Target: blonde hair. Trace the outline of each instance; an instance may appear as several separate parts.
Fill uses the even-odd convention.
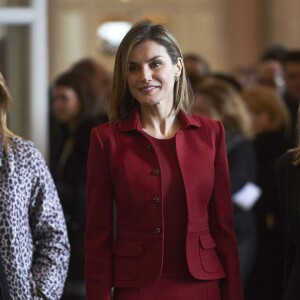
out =
[[[9,152],[8,151],[8,147],[11,143],[12,141],[11,140],[15,135],[8,129],[7,124],[7,112],[12,99],[7,86],[4,78],[2,74],[0,72],[0,132],[4,150],[5,153]]]
[[[290,116],[286,105],[276,91],[271,88],[263,86],[258,85],[251,88],[244,92],[242,96],[251,111],[255,113],[260,113],[265,112],[269,115],[270,119],[269,129],[272,131],[276,131],[283,127],[286,131],[286,133],[289,133],[290,127]]]
[[[203,95],[205,101],[210,105],[211,109],[215,109],[222,117],[222,122],[225,128],[233,130],[237,132],[245,137],[249,139],[253,137],[253,132],[251,118],[249,113],[243,101],[238,92],[233,89],[230,85],[218,79],[212,78],[208,78],[196,85],[194,89],[195,94]]]
[[[7,127],[7,112],[10,104],[12,100],[7,86],[5,82],[5,80],[1,72],[0,73],[0,130],[1,138],[3,145],[4,153],[8,153],[8,146],[12,144],[12,138],[16,135],[11,132]]]
[[[182,53],[176,40],[164,25],[156,24],[149,20],[142,20],[135,24],[124,37],[119,47],[116,55],[113,78],[112,95],[110,103],[109,116],[110,123],[115,123],[128,116],[132,109],[138,105],[137,101],[133,97],[130,93],[127,83],[129,60],[134,47],[146,41],[153,41],[165,47],[171,59],[173,64],[177,63],[179,58],[182,58]],[[175,81],[174,88],[174,103],[175,115],[181,110],[187,113],[189,113],[193,98],[190,84],[189,84],[184,67],[183,62],[182,63],[182,71],[177,81]]]

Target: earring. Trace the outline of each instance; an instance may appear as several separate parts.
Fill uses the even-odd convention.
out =
[[[175,77],[174,81],[175,80],[176,83],[178,81],[178,77]]]

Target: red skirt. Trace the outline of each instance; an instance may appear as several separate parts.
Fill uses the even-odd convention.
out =
[[[221,300],[220,288],[219,287],[219,280],[198,280],[193,278],[188,271],[185,260],[180,263],[170,260],[165,260],[160,280],[151,286],[145,287],[119,288],[115,288],[113,294],[113,300],[188,300]],[[174,266],[178,266],[175,269]]]
[[[137,288],[115,288],[113,296],[113,300],[181,300],[221,300],[220,292],[218,282],[218,280],[208,281],[202,281],[196,280],[192,281],[190,278],[186,280],[177,278],[168,279],[164,278],[158,281],[155,285],[147,287]]]

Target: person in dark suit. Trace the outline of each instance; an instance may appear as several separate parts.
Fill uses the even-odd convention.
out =
[[[284,300],[296,300],[300,299],[300,286],[299,284],[300,276],[300,208],[300,133],[298,126],[298,141],[296,146],[280,157],[275,162],[275,173],[277,181],[280,203],[285,226],[285,244],[284,267]],[[300,111],[298,108],[298,125],[299,127]]]
[[[92,129],[88,161],[87,200],[87,227],[85,237],[86,261],[86,280],[87,300],[111,300],[111,286],[114,300],[174,300],[243,300],[237,245],[233,225],[233,217],[224,129],[221,123],[201,116],[189,114],[191,96],[180,49],[175,39],[165,26],[145,20],[135,24],[122,40],[116,56],[109,122]],[[116,236],[114,237],[114,208],[116,206]]]
[[[257,85],[245,91],[242,95],[251,113],[253,120],[255,135],[254,144],[257,161],[257,183],[263,192],[254,207],[258,235],[257,254],[253,268],[249,278],[249,283],[246,292],[246,299],[263,299],[282,300],[282,289],[283,245],[277,241],[283,239],[283,223],[281,215],[278,205],[278,193],[274,187],[276,183],[274,171],[274,163],[277,158],[287,151],[287,139],[290,126],[289,114],[285,104],[275,90],[265,86]]]

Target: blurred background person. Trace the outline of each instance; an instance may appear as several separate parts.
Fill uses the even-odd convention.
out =
[[[84,90],[85,98],[89,99],[96,115],[100,116],[100,121],[101,123],[109,119],[107,116],[110,98],[111,95],[112,81],[111,73],[99,62],[92,58],[87,57],[75,62],[66,72],[71,71],[77,73],[81,76],[85,86]],[[49,131],[50,147],[50,169],[52,169],[52,165],[56,163],[55,153],[56,153],[61,151],[56,148],[61,146],[56,142],[50,142],[52,141],[63,138],[64,132],[62,129],[62,123],[54,116],[53,111],[50,111],[49,121],[50,133]],[[50,91],[50,108],[52,105],[52,91]]]
[[[298,124],[297,141],[295,146],[275,161],[275,174],[276,176],[282,215],[283,215],[285,227],[285,244],[284,267],[284,280],[283,284],[284,288],[284,293],[283,300],[296,300],[300,299],[300,287],[299,283],[300,277],[300,264],[299,259],[300,241],[299,202],[300,164],[300,133],[299,129],[300,121],[300,111],[298,108]]]
[[[297,115],[298,108],[300,100],[300,50],[293,50],[287,52],[284,59],[283,64],[284,69],[286,86],[286,90],[283,96],[290,113],[291,117],[292,131],[292,135],[289,141],[289,147],[293,147],[295,145],[296,137]]]
[[[243,87],[241,83],[232,75],[228,73],[224,72],[215,72],[211,74],[211,77],[222,81],[233,88],[236,92],[240,93],[243,91]]]
[[[274,60],[279,62],[282,63],[283,63],[284,60],[287,52],[288,52],[288,48],[283,45],[279,44],[277,45],[275,44],[265,49],[265,50],[261,56],[260,61]]]
[[[195,85],[198,81],[203,79],[210,74],[210,68],[209,64],[201,55],[194,53],[186,53],[183,57],[184,64],[186,71],[186,73],[190,81],[192,87],[193,89]]]
[[[50,158],[51,171],[62,203],[66,219],[71,248],[70,267],[63,299],[85,299],[84,276],[84,244],[83,240],[86,220],[86,193],[87,157],[89,145],[90,132],[93,127],[107,121],[107,106],[109,94],[110,84],[108,73],[104,75],[92,61],[88,60],[77,64],[68,71],[58,76],[55,80],[52,87],[52,112],[53,118],[56,123],[56,135],[52,134]]]
[[[271,59],[266,59],[259,62],[256,69],[256,82],[261,85],[267,86],[274,89],[275,90],[282,96],[285,91],[285,83],[283,67],[281,62],[277,60]]]
[[[61,296],[67,274],[70,250],[64,216],[54,184],[45,162],[40,153],[32,143],[17,136],[7,128],[6,119],[8,107],[11,101],[11,97],[3,77],[0,72],[0,169],[1,173],[0,188],[0,254],[4,273],[0,273],[5,276],[4,280],[1,275],[1,286],[3,299],[48,299],[59,300]],[[10,298],[8,298],[5,292],[9,292]]]
[[[253,65],[249,66],[238,66],[234,68],[231,72],[231,75],[241,84],[242,88],[243,91],[252,87],[256,84],[255,75],[256,74],[256,70],[255,66],[251,66]]]
[[[254,210],[256,217],[258,233],[258,242],[257,255],[254,267],[250,276],[248,289],[246,291],[246,299],[252,300],[255,299],[282,299],[283,261],[283,225],[281,215],[277,204],[278,196],[277,192],[275,188],[276,184],[273,168],[275,160],[287,150],[287,139],[290,126],[289,114],[286,105],[275,90],[268,87],[260,86],[256,86],[244,92],[242,96],[251,112],[255,133],[254,146],[257,159],[257,183],[262,190],[262,194],[259,200],[254,206]]]
[[[256,160],[251,140],[253,133],[251,119],[243,101],[236,90],[223,80],[210,78],[199,83],[195,88],[194,113],[199,113],[222,122],[225,128],[225,135],[231,185],[231,192],[234,200],[236,194],[246,188],[254,189],[256,194],[258,190],[254,183],[256,179]],[[245,189],[243,201],[233,203],[234,210],[235,232],[237,238],[241,272],[244,286],[245,288],[248,276],[254,262],[256,247],[256,230],[255,219],[252,208],[257,196],[250,200],[254,202],[250,205],[245,204],[249,197]]]
[[[80,60],[76,62],[71,66],[71,70],[77,72],[86,76],[89,85],[88,92],[91,98],[98,103],[96,109],[98,114],[107,114],[108,112],[111,94],[112,86],[112,77],[111,72],[109,72],[103,64],[94,59],[88,57]]]

